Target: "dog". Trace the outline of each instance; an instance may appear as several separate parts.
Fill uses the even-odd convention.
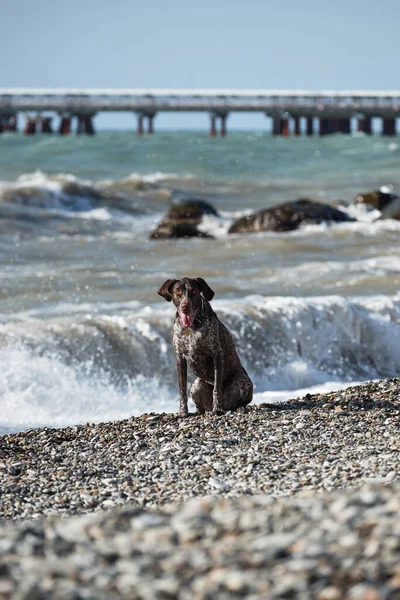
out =
[[[253,383],[241,363],[231,334],[213,310],[209,302],[215,294],[203,278],[185,278],[179,279],[167,279],[156,292],[168,302],[172,300],[177,309],[173,330],[172,342],[176,357],[180,398],[179,417],[188,417],[187,370],[188,363],[197,378],[190,388],[190,393],[199,414],[204,414],[207,410],[217,414],[247,406],[253,399]]]

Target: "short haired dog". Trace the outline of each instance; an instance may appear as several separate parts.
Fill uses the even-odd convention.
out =
[[[187,363],[197,377],[191,387],[190,393],[199,414],[209,411],[219,414],[247,406],[253,399],[253,384],[238,356],[233,337],[214,311],[209,302],[215,294],[203,278],[185,278],[179,279],[169,279],[164,282],[157,293],[169,302],[172,300],[177,310],[173,330],[173,346],[176,356],[180,398],[179,416],[184,417],[188,416],[187,375]]]

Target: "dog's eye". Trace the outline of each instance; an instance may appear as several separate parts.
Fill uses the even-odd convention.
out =
[[[193,289],[192,289],[190,293],[192,296],[193,294],[193,296],[197,294],[197,290]]]
[[[180,290],[178,290],[175,292],[176,296],[181,296],[182,295],[182,291]]]

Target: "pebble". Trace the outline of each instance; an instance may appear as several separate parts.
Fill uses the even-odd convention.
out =
[[[110,599],[129,598],[269,598],[293,597],[299,600],[351,600],[372,600],[400,598],[400,485],[397,478],[400,471],[400,379],[388,379],[351,387],[343,391],[311,395],[278,404],[262,404],[228,415],[192,415],[184,421],[171,414],[152,414],[117,422],[81,425],[60,429],[35,429],[0,437],[0,598],[37,598],[53,597]]]

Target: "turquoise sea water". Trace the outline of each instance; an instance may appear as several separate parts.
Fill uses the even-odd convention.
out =
[[[390,180],[398,183],[399,146],[395,138],[386,138],[379,136],[352,136],[338,135],[323,137],[274,138],[268,133],[246,132],[232,132],[225,138],[210,138],[205,132],[159,132],[152,136],[137,137],[134,132],[104,131],[93,137],[39,135],[28,138],[21,135],[7,134],[0,137],[0,149],[2,157],[0,168],[0,179],[13,180],[22,174],[40,170],[48,174],[61,173],[70,173],[78,177],[97,181],[104,178],[121,179],[134,172],[142,174],[165,173],[188,174],[202,181],[242,181],[253,182],[273,180],[277,185],[280,180],[291,183],[315,181],[330,188],[336,183],[341,191],[346,184],[359,190]]]
[[[378,219],[380,215],[353,205],[355,195],[390,184],[400,191],[399,143],[396,138],[336,135],[323,138],[273,138],[269,133],[232,132],[225,138],[209,138],[205,132],[158,132],[152,136],[137,137],[134,132],[101,132],[94,137],[6,134],[0,135],[0,353],[3,369],[0,378],[0,429],[17,429],[32,425],[57,425],[117,418],[146,411],[176,410],[177,386],[170,340],[174,310],[155,293],[166,277],[203,276],[217,293],[212,305],[234,334],[240,353],[256,385],[255,401],[283,399],[311,389],[328,389],[371,378],[400,374],[400,285],[399,221]],[[309,226],[292,233],[227,235],[228,225],[240,214],[302,197],[338,203],[358,220],[348,224]],[[149,241],[149,235],[177,196],[204,197],[220,211],[220,218],[207,218],[204,226],[215,239]]]

